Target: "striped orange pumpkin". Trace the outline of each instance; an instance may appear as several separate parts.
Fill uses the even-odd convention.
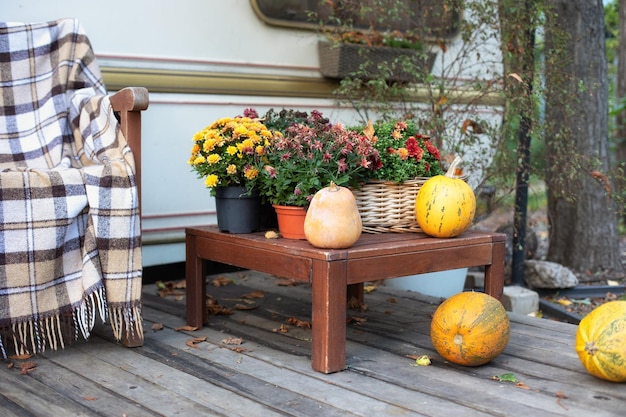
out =
[[[626,301],[612,301],[598,306],[581,320],[578,326],[576,337],[576,350],[585,369],[593,376],[606,380],[616,382],[626,382]]]
[[[451,296],[439,305],[434,314],[431,323],[430,337],[433,345],[437,352],[446,360],[456,364],[468,366],[478,366],[487,363],[503,352],[508,343],[510,335],[510,323],[505,309],[497,299],[485,293],[473,292],[464,292]]]

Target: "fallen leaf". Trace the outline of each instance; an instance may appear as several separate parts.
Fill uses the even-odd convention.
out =
[[[246,349],[242,347],[230,347],[229,349],[235,352],[240,353],[247,352],[247,349]]]
[[[431,358],[427,355],[422,355],[418,357],[417,357],[414,365],[411,366],[427,366],[431,365]]]
[[[231,279],[230,279],[223,277],[219,277],[212,280],[211,281],[211,285],[218,287],[226,286],[234,283],[235,282]]]
[[[571,305],[574,303],[570,300],[565,298],[560,298],[556,300],[557,303],[562,305],[567,306]]]
[[[273,332],[287,333],[289,331],[288,326],[287,328],[284,324],[280,324],[282,325],[277,329],[273,329]]]
[[[275,281],[278,286],[296,286],[300,284],[299,282],[292,279],[279,279]]]
[[[491,379],[502,382],[505,382],[518,383],[519,381],[515,376],[513,373],[504,373],[506,374],[497,375],[492,377]]]
[[[86,401],[96,401],[97,399],[97,397],[96,397],[87,396],[82,398]]]
[[[244,342],[242,338],[230,337],[227,338],[222,340],[222,343],[229,345],[240,345]]]
[[[357,298],[352,296],[348,302],[348,307],[352,310],[360,311],[361,312],[365,312],[367,309],[367,304],[361,301]]]
[[[185,325],[186,326],[182,326],[175,329],[177,331],[195,331],[199,328],[193,326]]]
[[[377,286],[375,285],[367,285],[365,286],[364,287],[364,292],[369,294],[377,289]]]
[[[516,73],[510,73],[508,76],[513,78],[518,81],[518,82],[523,83],[523,81],[521,77]]]
[[[391,297],[386,300],[386,301],[390,303],[397,303],[397,299],[393,298],[395,297]]]
[[[301,328],[311,329],[311,325],[309,321],[300,320],[294,317],[291,317],[287,319],[287,323]]]
[[[24,360],[29,358],[32,357],[32,354],[22,354],[18,355],[11,355],[10,358],[16,360]]]
[[[28,361],[20,364],[20,374],[25,375],[32,371],[37,367],[37,363],[32,361]]]
[[[528,390],[530,389],[525,383],[521,382],[518,382],[514,385],[519,388]]]
[[[164,327],[162,323],[153,323],[151,327],[152,330],[157,331],[162,330]]]
[[[265,296],[265,292],[260,290],[256,290],[252,292],[247,294],[242,295],[242,298],[252,299],[255,298],[264,298]]]
[[[206,337],[197,337],[199,338],[194,338],[187,341],[186,344],[187,346],[192,348],[199,349],[197,345],[198,344],[202,342],[206,341]]]
[[[567,408],[561,401],[563,399],[567,399],[569,398],[565,395],[564,395],[562,391],[558,391],[556,394],[557,400],[557,404],[566,410],[568,410],[568,406]]]
[[[239,310],[252,310],[258,308],[258,305],[250,305],[236,304],[234,307],[234,309]]]
[[[361,323],[363,323],[367,321],[367,318],[357,317],[352,316],[347,319],[347,323],[349,324],[354,323],[357,325],[361,325]]]
[[[265,238],[268,239],[278,239],[279,237],[278,233],[277,233],[274,231],[270,230],[265,233]]]

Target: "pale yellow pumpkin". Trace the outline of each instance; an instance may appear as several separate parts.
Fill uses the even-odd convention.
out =
[[[618,300],[603,304],[593,310],[581,320],[578,326],[576,337],[576,349],[582,364],[589,373],[599,378],[614,382],[626,382],[626,301]]]
[[[471,187],[462,179],[454,178],[454,172],[461,159],[457,157],[445,175],[438,175],[427,180],[421,187],[417,194],[415,202],[415,212],[416,220],[423,232],[431,236],[446,238],[458,236],[470,227],[473,221],[476,208],[476,202],[475,195]]]
[[[304,222],[304,233],[307,240],[315,247],[331,249],[341,249],[351,247],[359,238],[362,231],[362,224],[355,198],[351,191],[344,187],[338,186],[331,182],[330,186],[322,189],[316,193],[310,203]]]

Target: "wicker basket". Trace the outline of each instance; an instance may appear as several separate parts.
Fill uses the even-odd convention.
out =
[[[355,44],[334,44],[328,41],[320,41],[318,44],[318,49],[320,64],[320,71],[323,76],[328,78],[341,79],[348,77],[358,71],[363,63],[370,62],[366,69],[374,75],[376,75],[378,63],[385,62],[391,62],[401,56],[406,56],[412,59],[419,60],[425,71],[430,73],[436,57],[436,53],[426,52],[427,58],[422,58],[421,52],[405,48],[396,48],[380,46],[367,46]],[[415,81],[415,74],[397,69],[393,74],[389,81],[406,82]]]
[[[399,233],[422,232],[415,218],[415,199],[420,188],[429,178],[418,178],[398,184],[384,181],[369,181],[359,189],[351,189],[355,197],[363,225],[363,232],[370,233],[377,233],[394,232]]]

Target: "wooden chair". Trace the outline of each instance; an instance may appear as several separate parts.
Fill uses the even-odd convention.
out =
[[[141,312],[141,112],[148,108],[148,91],[141,87],[127,87],[113,94],[107,93],[90,43],[80,23],[74,19],[61,19],[52,22],[36,23],[0,23],[0,138],[0,355],[6,357],[9,350],[18,353],[36,353],[63,346],[81,334],[87,339],[98,314],[110,320],[114,336],[130,347],[143,345],[143,332]]]

